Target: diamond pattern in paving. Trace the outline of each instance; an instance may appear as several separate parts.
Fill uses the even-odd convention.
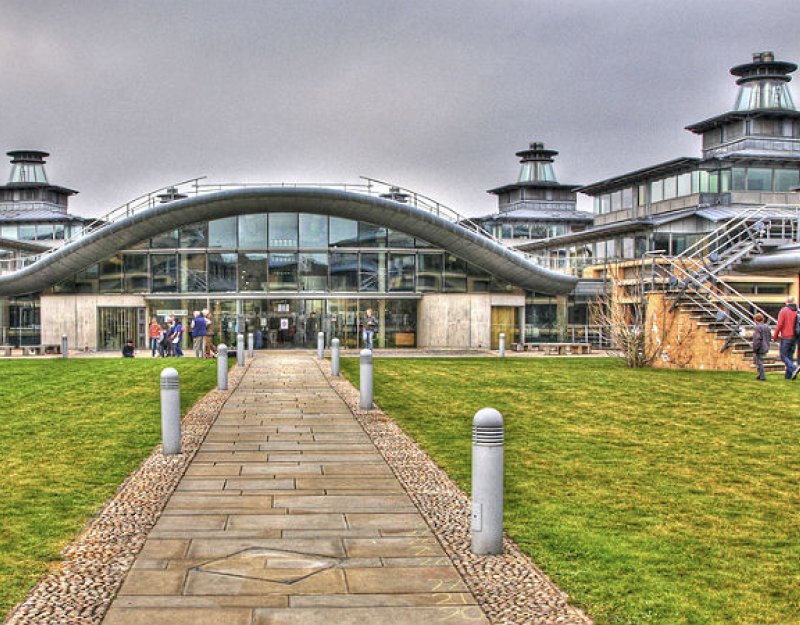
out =
[[[308,625],[391,624],[434,623],[488,625],[488,621],[444,551],[376,448],[307,353],[259,354],[215,422],[147,540],[103,622],[107,625],[155,623]]]

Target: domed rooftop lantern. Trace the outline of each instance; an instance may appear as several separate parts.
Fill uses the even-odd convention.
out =
[[[49,153],[43,151],[33,150],[17,150],[6,152],[12,158],[11,162],[12,166],[7,185],[12,185],[19,184],[27,186],[35,184],[40,184],[47,185],[48,181],[45,169],[45,158],[49,157]]]
[[[733,75],[739,77],[736,82],[739,88],[734,110],[739,111],[764,110],[796,110],[788,84],[791,80],[790,74],[797,70],[798,66],[793,63],[775,60],[774,53],[770,51],[754,53],[752,62],[733,67],[729,72]]]
[[[529,144],[529,149],[523,150],[516,153],[516,156],[521,157],[521,168],[517,183],[557,183],[553,165],[553,161],[558,152],[554,150],[544,148],[544,144],[540,142],[534,142]]]

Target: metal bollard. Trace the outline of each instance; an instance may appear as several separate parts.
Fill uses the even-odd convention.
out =
[[[245,353],[244,336],[241,334],[237,334],[237,344],[236,348],[237,354],[237,366],[243,367],[245,363]]]
[[[180,391],[179,374],[175,368],[165,368],[160,375],[161,385],[161,418],[163,455],[169,455],[181,453]]]
[[[496,409],[484,408],[475,413],[473,424],[472,467],[472,490],[471,547],[473,554],[480,555],[503,554],[503,489],[504,455],[504,428],[503,417]]]
[[[247,358],[254,358],[254,335],[252,332],[247,334]]]
[[[332,376],[340,376],[340,342],[338,338],[334,338],[331,342],[331,372]]]
[[[63,358],[68,358],[68,339],[67,335],[62,335],[61,340],[61,353]]]
[[[362,409],[371,409],[373,404],[373,355],[371,350],[367,349],[363,349],[360,353],[360,400],[359,407]]]
[[[324,359],[324,332],[320,331],[317,336],[317,347],[318,357],[320,360]]]
[[[505,333],[500,333],[499,336],[499,357],[503,358],[505,355],[506,348],[505,341]]]
[[[217,390],[228,390],[228,347],[224,344],[219,344],[217,348]]]

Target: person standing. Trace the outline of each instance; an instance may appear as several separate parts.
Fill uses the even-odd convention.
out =
[[[191,329],[191,334],[193,338],[193,346],[196,358],[204,358],[205,354],[205,350],[207,330],[207,319],[198,311],[194,311]]]
[[[790,380],[796,379],[800,368],[793,359],[795,350],[796,340],[795,332],[797,321],[797,308],[794,297],[790,296],[786,298],[785,306],[781,308],[778,317],[776,327],[773,334],[773,340],[777,341],[780,340],[780,356],[785,365],[785,379]]]
[[[373,351],[373,340],[378,328],[378,321],[374,314],[372,309],[368,307],[363,326],[363,338],[366,348]]]
[[[765,318],[763,314],[758,313],[754,316],[755,328],[752,337],[753,361],[757,368],[758,372],[757,380],[762,381],[766,381],[764,366],[764,357],[769,350],[771,342],[771,335],[769,327],[765,323]]]
[[[156,351],[158,351],[161,356],[163,356],[163,352],[161,348],[161,339],[163,335],[163,329],[158,322],[156,318],[152,318],[149,328],[149,335],[151,351],[151,357],[156,357]]]
[[[181,344],[184,331],[182,324],[179,318],[175,318],[171,336],[171,342],[177,357],[183,357],[184,355]]]
[[[217,356],[217,351],[213,343],[212,336],[213,336],[212,325],[212,319],[210,311],[207,309],[203,309],[202,314],[206,322],[206,334],[204,338],[204,354],[206,358],[213,358]]]

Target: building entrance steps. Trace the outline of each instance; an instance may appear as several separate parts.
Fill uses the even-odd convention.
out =
[[[406,625],[435,623],[483,625],[490,623],[421,515],[359,423],[307,353],[281,352],[257,355],[215,422],[157,522],[103,621],[104,625],[156,623],[310,625],[401,624]]]

